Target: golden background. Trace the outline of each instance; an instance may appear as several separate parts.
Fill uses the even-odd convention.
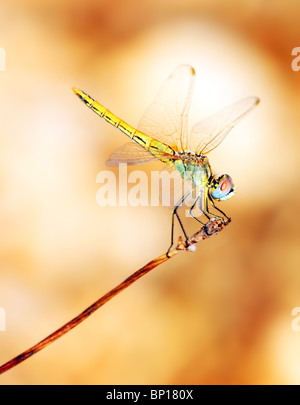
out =
[[[96,1],[13,1],[2,1],[0,8],[0,46],[6,51],[6,71],[0,71],[0,305],[6,311],[6,331],[0,331],[0,364],[4,363],[51,333],[136,270],[167,249],[170,235],[171,212],[168,208],[146,207],[118,207],[100,208],[96,203],[96,173],[106,169],[105,162],[114,149],[127,141],[125,136],[99,119],[73,95],[72,85],[83,89],[132,125],[136,124],[164,80],[178,64],[187,63],[195,67],[197,78],[190,116],[192,123],[241,98],[253,95],[261,98],[261,105],[236,127],[220,147],[209,155],[213,170],[230,174],[237,185],[237,196],[221,205],[233,222],[219,235],[197,245],[197,252],[178,255],[140,280],[67,335],[0,377],[0,384],[298,384],[300,380],[300,333],[292,329],[292,309],[300,306],[300,282],[298,218],[300,196],[299,179],[299,149],[300,73],[292,70],[292,49],[300,45],[299,1],[263,1],[130,0]],[[188,231],[195,231],[195,224],[188,220]],[[143,165],[137,169],[151,170],[151,166]]]

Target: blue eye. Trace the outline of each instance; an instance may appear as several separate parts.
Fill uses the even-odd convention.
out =
[[[212,185],[212,190],[211,195],[214,199],[224,201],[222,200],[226,200],[230,198],[234,195],[235,186],[233,184],[231,177],[227,175],[223,175],[216,179],[214,181]]]

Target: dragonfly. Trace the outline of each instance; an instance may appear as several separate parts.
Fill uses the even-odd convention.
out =
[[[233,127],[245,116],[259,104],[259,98],[255,97],[244,98],[208,117],[203,119],[197,123],[188,132],[188,115],[195,84],[195,69],[189,65],[180,65],[174,70],[161,87],[153,102],[147,109],[136,127],[129,125],[83,91],[73,87],[74,94],[97,114],[106,121],[128,136],[131,140],[123,145],[114,152],[106,163],[110,165],[117,165],[121,163],[136,164],[159,160],[173,170],[184,183],[184,191],[175,203],[172,212],[171,241],[167,254],[167,256],[174,243],[174,218],[176,217],[187,241],[188,237],[178,212],[179,208],[188,201],[189,215],[205,226],[198,216],[204,215],[206,223],[213,218],[219,218],[230,221],[230,219],[215,203],[227,200],[235,194],[235,186],[232,179],[228,174],[216,175],[212,170],[207,155],[221,143]],[[200,215],[194,214],[197,208]]]

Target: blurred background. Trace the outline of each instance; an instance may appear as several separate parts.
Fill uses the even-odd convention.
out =
[[[0,364],[4,363],[51,333],[147,262],[166,251],[170,238],[171,211],[166,207],[99,207],[96,202],[98,172],[106,169],[105,161],[113,151],[127,141],[126,137],[93,114],[73,95],[72,86],[80,87],[132,125],[136,125],[162,83],[177,65],[188,62],[196,69],[196,85],[190,115],[191,124],[240,98],[251,96],[260,96],[261,104],[235,128],[218,149],[209,155],[212,168],[219,173],[230,173],[237,186],[237,196],[221,205],[233,221],[220,235],[198,244],[196,252],[179,255],[160,266],[111,301],[78,327],[47,348],[0,377],[0,384],[298,384],[300,380],[300,333],[292,328],[292,309],[300,306],[300,285],[298,215],[300,196],[299,180],[299,137],[300,73],[292,70],[292,49],[300,45],[299,1],[240,1],[153,0],[71,1],[3,0],[0,7],[0,46],[6,52],[6,71],[0,71],[0,304],[6,314],[6,331],[0,331]],[[190,234],[198,228],[192,219],[185,219]],[[150,164],[136,167],[148,171],[159,166]]]

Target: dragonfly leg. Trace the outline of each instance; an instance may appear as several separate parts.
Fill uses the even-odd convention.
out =
[[[169,252],[171,249],[173,245],[174,241],[174,216],[176,215],[178,221],[186,239],[187,240],[188,238],[178,213],[177,211],[179,207],[186,197],[187,197],[188,193],[182,197],[179,201],[174,209],[173,209],[172,213],[172,217],[171,236],[171,243],[167,251],[166,255],[168,256]]]
[[[190,210],[191,211],[194,207],[197,200],[199,199],[199,207],[201,211],[207,218],[209,220],[214,217],[219,219],[224,220],[224,216],[225,217],[230,220],[231,219],[226,216],[226,214],[216,207],[214,202],[206,189],[205,191],[200,193],[197,199],[192,206]],[[208,200],[212,203],[213,207],[221,213],[223,214],[223,217],[219,216],[220,215],[213,214],[209,211],[208,202]],[[204,224],[192,215],[196,220],[204,225],[206,224]],[[203,197],[204,199],[204,205],[203,202]]]
[[[195,206],[197,202],[200,197],[198,196],[195,200],[191,207],[190,206],[189,212],[190,216],[201,224],[201,225],[205,225],[204,223],[194,216],[192,212],[195,207]],[[202,209],[201,211],[203,212]]]
[[[171,233],[171,242],[166,254],[169,258],[169,252],[173,245],[173,241],[174,227],[174,209],[172,213],[172,218]]]
[[[208,209],[207,204],[206,194],[204,192],[204,197],[206,202],[205,205],[205,209],[203,206],[203,199],[202,201],[203,195],[203,191],[201,191],[201,192],[190,209],[190,214],[191,212],[191,211],[194,207],[198,199],[199,201],[199,207],[201,211],[206,217],[209,221],[210,220],[212,216]],[[192,215],[192,217],[202,224],[202,225],[206,225],[205,224]]]
[[[177,212],[178,206],[177,206],[174,211],[174,213],[176,216],[183,232],[186,239],[188,239],[188,237],[183,226],[180,218],[178,213]]]
[[[213,215],[218,218],[224,219],[224,216],[227,220],[230,220],[230,218],[221,210],[216,206],[214,201],[212,197],[211,197],[209,193],[208,193],[208,199],[207,199],[206,200],[206,206],[207,208],[206,208],[209,213],[208,208],[208,200],[209,199],[212,204],[214,208],[215,209],[220,212],[223,216],[223,217],[222,217],[218,215]]]
[[[206,217],[209,221],[210,220],[212,215],[210,213],[208,209],[207,203],[206,192],[202,190],[198,197],[199,201],[199,207],[202,212]],[[203,199],[204,197],[205,204],[203,204]]]

